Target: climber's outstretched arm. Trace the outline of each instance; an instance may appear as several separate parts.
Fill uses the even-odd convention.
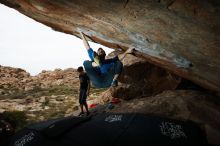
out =
[[[125,58],[126,54],[130,54],[134,52],[135,49],[132,47],[130,48],[124,53],[120,56],[119,57],[119,58],[121,61]]]
[[[85,36],[81,31],[80,34],[83,41],[83,43],[86,49],[89,50],[90,48],[89,44],[85,37]]]

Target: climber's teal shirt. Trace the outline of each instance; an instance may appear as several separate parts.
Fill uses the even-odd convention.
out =
[[[88,54],[91,60],[92,61],[96,63],[99,67],[99,70],[102,75],[108,73],[109,69],[112,67],[115,62],[119,60],[117,55],[116,57],[115,57],[111,59],[106,59],[100,60],[96,54],[95,56],[95,53],[91,47],[88,51]]]
[[[122,72],[123,66],[123,65],[118,58],[119,57],[115,57],[111,59],[106,59],[100,60],[96,53],[91,48],[88,50],[88,54],[91,60],[92,61],[85,60],[87,61],[84,61],[83,65],[88,76],[89,76],[90,80],[95,87],[100,88],[105,88],[110,87],[114,77],[117,73],[118,75]],[[97,67],[93,67],[92,62],[94,62],[98,65]]]

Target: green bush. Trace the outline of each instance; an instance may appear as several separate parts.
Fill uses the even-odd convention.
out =
[[[26,115],[24,111],[8,111],[4,112],[1,116],[1,120],[2,119],[9,122],[15,129],[15,131],[17,131],[21,129],[27,125],[29,123],[26,120],[27,116],[26,118]]]

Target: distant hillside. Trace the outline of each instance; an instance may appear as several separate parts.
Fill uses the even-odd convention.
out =
[[[72,68],[64,69],[66,70],[57,69],[53,71],[43,71],[39,74],[35,76],[30,76],[30,74],[24,70],[19,68],[15,68],[9,67],[0,66],[0,95],[9,95],[13,94],[17,92],[26,91],[30,91],[38,89],[46,89],[50,88],[54,86],[58,86],[63,85],[74,88],[78,88],[79,84],[78,78],[78,74],[76,70]]]
[[[24,70],[19,68],[16,68],[0,66],[0,119],[1,121],[1,114],[5,115],[3,117],[9,117],[9,121],[11,121],[17,124],[16,129],[17,130],[29,123],[45,120],[53,118],[57,118],[66,116],[71,115],[75,112],[77,112],[79,104],[78,105],[79,83],[78,74],[76,69],[71,68],[63,70],[59,69],[55,69],[54,71],[43,71],[39,74],[35,76],[30,76],[30,74]],[[92,87],[91,91],[91,95],[88,99],[92,101],[102,93],[106,89],[96,89]]]

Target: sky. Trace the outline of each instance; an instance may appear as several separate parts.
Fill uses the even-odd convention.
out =
[[[53,70],[57,68],[63,69],[70,68],[77,68],[78,66],[82,66],[83,60],[89,59],[86,50],[83,45],[82,40],[77,38],[74,36],[52,30],[51,28],[39,23],[32,19],[22,14],[15,10],[0,4],[0,65],[13,67],[20,68],[24,69],[32,75],[36,75],[43,70]],[[112,50],[108,48],[95,43],[89,42],[90,46],[95,50],[100,47],[101,47],[105,50],[108,55]]]

